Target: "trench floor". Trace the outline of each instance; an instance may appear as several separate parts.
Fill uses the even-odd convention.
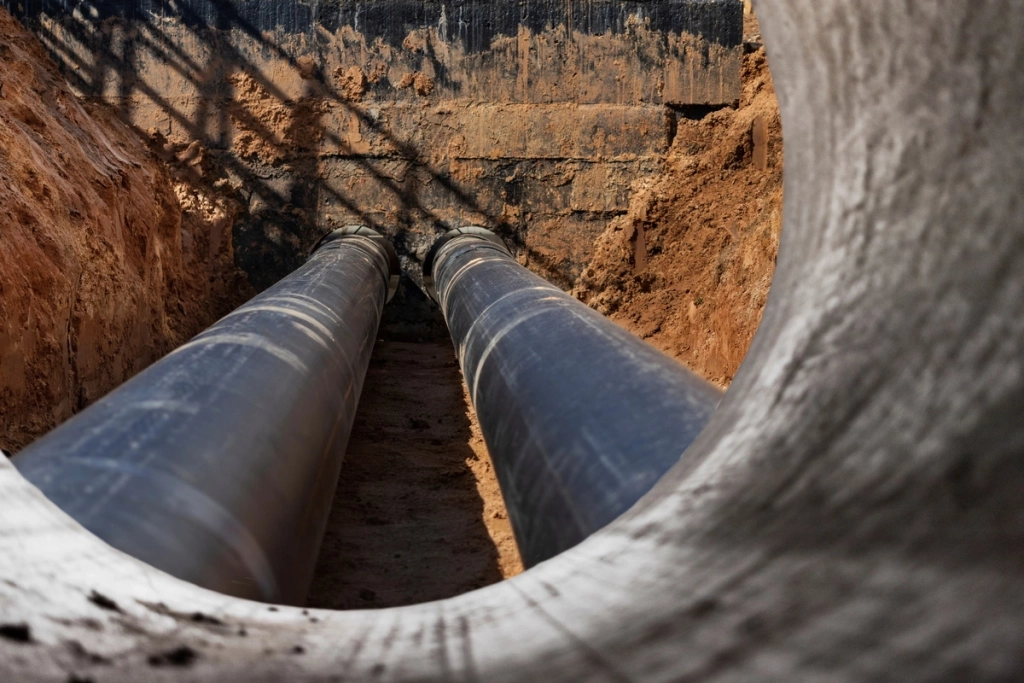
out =
[[[519,573],[522,567],[494,472],[471,407],[450,340],[421,342],[377,341],[369,368],[308,601],[310,607],[344,609],[399,606],[451,597]]]

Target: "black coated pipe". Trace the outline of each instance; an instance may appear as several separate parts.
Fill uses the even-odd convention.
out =
[[[451,231],[434,244],[424,264],[424,281],[447,321],[476,413],[492,459],[524,563],[529,567],[573,546],[626,511],[677,461],[706,423],[722,395],[720,391],[679,364],[518,264],[498,237],[479,227]]]
[[[13,461],[22,474],[68,514],[109,544],[170,574],[222,593],[271,602],[302,603],[309,585],[383,307],[397,283],[398,262],[392,246],[368,228],[346,228],[327,235],[304,266],[18,454]]]

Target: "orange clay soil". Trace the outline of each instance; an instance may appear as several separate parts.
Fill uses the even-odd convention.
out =
[[[184,341],[248,294],[247,284],[232,266],[230,226],[234,207],[190,179],[188,165],[167,165],[150,153],[136,133],[119,122],[110,109],[76,99],[36,39],[0,8],[0,279],[0,446],[16,451]]]
[[[612,226],[599,240],[597,253],[573,289],[577,297],[720,386],[727,386],[744,356],[760,320],[774,270],[781,224],[782,174],[782,139],[778,108],[763,48],[757,48],[744,57],[742,98],[737,109],[723,109],[698,120],[679,119],[676,135],[667,157],[663,174],[635,193],[627,219]],[[756,23],[749,16],[746,36],[756,38]]]

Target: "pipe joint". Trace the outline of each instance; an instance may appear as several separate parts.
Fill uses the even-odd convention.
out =
[[[397,290],[400,279],[401,269],[401,264],[396,251],[390,240],[376,230],[363,225],[350,225],[327,232],[314,246],[310,254],[310,258],[322,249],[339,247],[343,243],[349,245],[353,243],[360,243],[381,260],[382,272],[385,279],[387,287],[386,301],[390,301]]]
[[[435,303],[440,304],[434,277],[435,265],[452,249],[459,244],[468,241],[483,241],[491,243],[511,258],[514,258],[504,241],[495,233],[485,228],[478,226],[469,226],[448,231],[434,242],[424,259],[423,268],[423,277],[424,287],[428,295]]]

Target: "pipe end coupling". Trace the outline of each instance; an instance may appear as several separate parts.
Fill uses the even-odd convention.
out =
[[[399,284],[401,272],[401,264],[397,253],[391,241],[379,232],[366,226],[358,225],[349,225],[330,231],[320,238],[311,251],[311,255],[320,249],[338,241],[356,239],[371,243],[382,252],[387,262],[388,269],[387,280],[388,289],[387,290],[386,301],[390,301],[397,290]]]
[[[450,230],[441,236],[433,243],[424,259],[422,272],[424,287],[428,295],[435,303],[439,303],[438,296],[433,275],[433,266],[440,252],[448,245],[457,240],[468,239],[485,241],[496,245],[511,258],[512,254],[503,240],[495,233],[485,228],[478,226],[469,226]]]

